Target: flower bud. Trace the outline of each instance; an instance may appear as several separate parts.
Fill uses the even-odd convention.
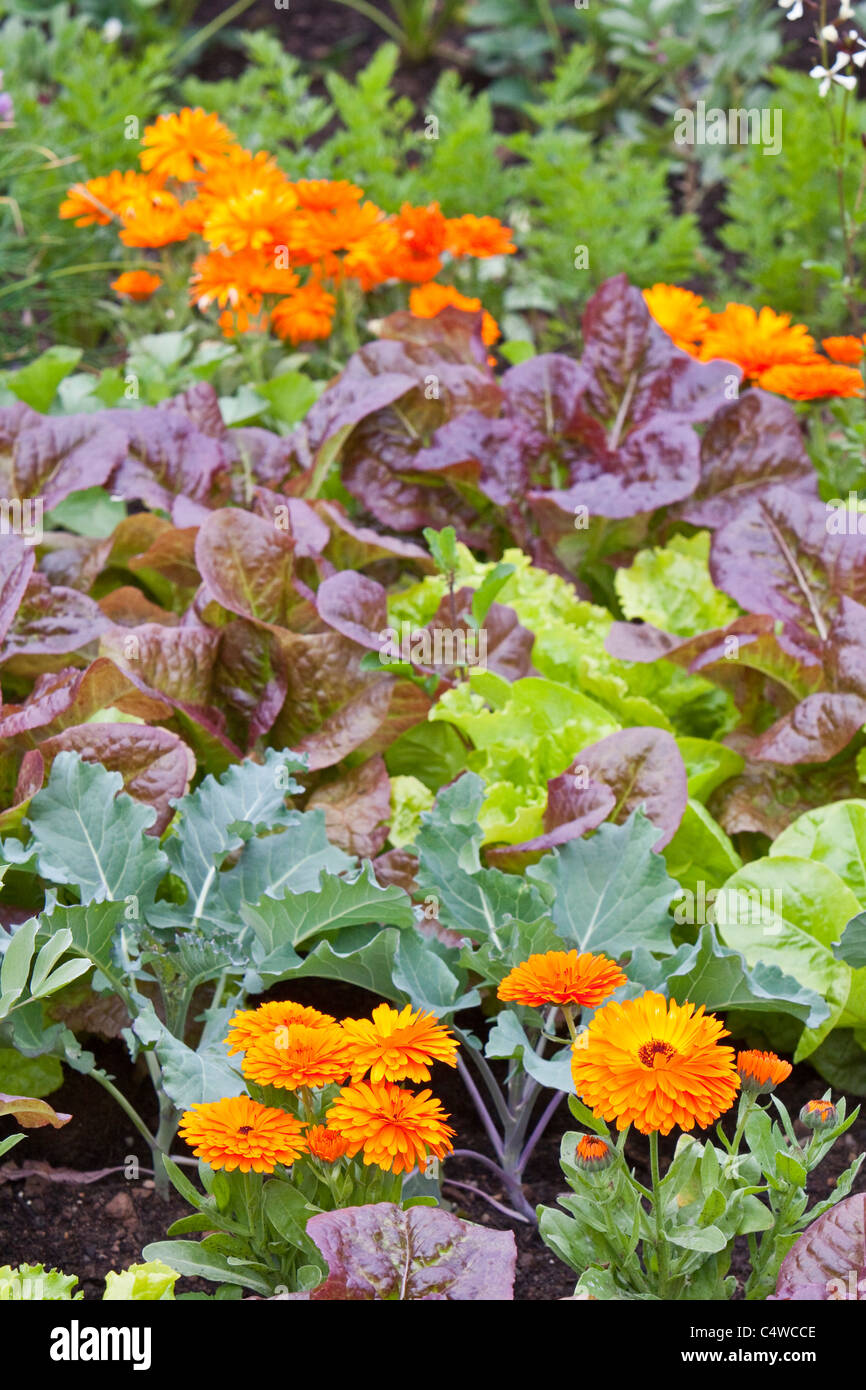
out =
[[[581,1135],[576,1147],[575,1156],[577,1165],[583,1172],[599,1172],[605,1170],[612,1164],[614,1156],[609,1144],[602,1138],[596,1135]]]
[[[774,1052],[744,1051],[737,1054],[737,1068],[743,1091],[747,1094],[754,1096],[770,1093],[791,1075],[792,1065],[780,1059]]]
[[[810,1100],[801,1110],[799,1118],[806,1127],[812,1130],[820,1130],[829,1129],[837,1123],[837,1111],[835,1106],[832,1102],[825,1100]]]

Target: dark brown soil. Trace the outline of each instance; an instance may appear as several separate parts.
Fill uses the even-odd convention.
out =
[[[367,65],[377,50],[391,39],[376,23],[336,0],[290,0],[289,10],[275,10],[273,0],[258,0],[240,18],[227,40],[221,33],[197,62],[195,73],[208,81],[238,75],[245,65],[244,55],[236,41],[238,34],[266,30],[279,39],[288,52],[319,74],[331,68],[351,79]],[[486,79],[472,70],[469,53],[460,48],[462,29],[456,28],[443,35],[441,53],[417,64],[401,58],[394,84],[398,95],[410,97],[417,109],[423,110],[428,96],[442,72],[458,64],[473,85],[486,85]],[[195,27],[200,27],[225,9],[224,0],[202,0],[195,17]]]
[[[78,1274],[86,1298],[101,1298],[105,1272],[140,1260],[143,1245],[164,1238],[167,1226],[190,1210],[175,1193],[166,1205],[154,1193],[147,1150],[118,1106],[93,1080],[67,1070],[64,1086],[50,1098],[56,1109],[72,1113],[74,1119],[63,1130],[32,1130],[0,1165],[0,1264],[41,1263]],[[479,1196],[446,1186],[445,1193],[457,1213],[486,1226],[514,1231],[519,1253],[515,1294],[518,1301],[550,1301],[570,1296],[576,1283],[573,1273],[551,1254],[530,1224],[508,1219]],[[527,1167],[525,1193],[531,1204],[554,1205],[564,1186],[557,1161],[561,1136],[573,1123],[563,1102]],[[433,1083],[452,1119],[460,1147],[490,1154],[488,1142],[460,1079],[446,1068],[438,1068]],[[366,992],[334,982],[304,981],[292,987],[278,987],[269,997],[292,997],[344,1017],[368,1013],[372,1000]],[[140,1067],[132,1067],[120,1043],[89,1040],[100,1061],[149,1122],[155,1119],[148,1079]],[[866,1143],[866,1119],[860,1118],[809,1182],[814,1198],[825,1197],[839,1175]],[[446,1178],[472,1183],[506,1206],[509,1198],[493,1175],[472,1160],[457,1157],[447,1163]],[[806,1100],[824,1093],[826,1085],[805,1065],[778,1092],[794,1116]],[[636,1134],[629,1143],[628,1156],[641,1180],[649,1181],[645,1141]],[[123,1166],[132,1155],[139,1159],[139,1176],[131,1179],[116,1171],[86,1182],[83,1175]],[[663,1165],[671,1157],[674,1136],[662,1141]],[[482,1030],[481,1015],[460,1019],[464,1026]],[[737,1254],[734,1270],[743,1273],[745,1252]],[[866,1175],[859,1175],[854,1191],[866,1191]],[[13,1123],[4,1119],[0,1135],[12,1132]]]

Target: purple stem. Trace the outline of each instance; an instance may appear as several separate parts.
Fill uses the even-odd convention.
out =
[[[463,1060],[458,1055],[457,1062],[457,1068],[474,1104],[497,1156],[501,1158],[503,1154],[503,1141],[496,1129],[490,1113]]]
[[[522,1176],[534,1149],[541,1138],[555,1111],[566,1093],[561,1091],[557,1091],[544,1110],[521,1153],[515,1171],[518,1178]]]
[[[449,1186],[466,1190],[483,1199],[507,1217],[521,1221],[531,1225],[529,1217],[512,1209],[507,1207],[479,1188],[472,1184],[452,1179],[445,1179],[442,1186]]]
[[[497,1174],[500,1178],[505,1179],[507,1175],[502,1167],[491,1159],[484,1155],[476,1151],[471,1150],[455,1149],[447,1156],[450,1158],[464,1158],[473,1160],[485,1166]]]

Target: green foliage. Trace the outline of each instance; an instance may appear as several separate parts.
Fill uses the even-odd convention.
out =
[[[738,608],[727,596],[713,586],[709,571],[710,532],[702,531],[689,538],[677,535],[666,546],[641,551],[630,568],[616,570],[615,585],[624,616],[631,620],[638,618],[676,635],[687,636],[725,625],[738,615]]]
[[[845,272],[836,168],[828,155],[829,119],[813,78],[775,68],[772,75],[775,90],[772,107],[782,112],[783,147],[777,156],[767,159],[759,145],[744,146],[738,165],[730,170],[723,208],[729,220],[719,232],[724,245],[738,256],[736,270],[728,285],[731,297],[745,298],[758,307],[766,303],[807,323],[817,337],[851,331],[843,277]],[[846,164],[842,177],[846,204],[851,207],[858,195],[862,158],[861,134],[866,133],[866,106],[856,101],[849,106],[844,152]],[[855,223],[860,226],[865,213],[861,204]]]
[[[227,1055],[224,1040],[228,1018],[250,989],[299,973],[319,974],[316,950],[327,947],[320,973],[377,985],[381,971],[369,971],[367,950],[389,925],[386,997],[396,988],[401,1002],[414,990],[446,1009],[475,1002],[476,994],[463,996],[464,977],[449,970],[444,960],[398,949],[398,930],[414,937],[415,913],[403,889],[378,887],[370,872],[326,840],[323,811],[296,812],[286,798],[301,789],[290,773],[304,767],[299,758],[270,750],[261,764],[249,762],[231,768],[218,780],[211,776],[177,802],[174,819],[161,840],[148,834],[154,811],[121,792],[122,777],[65,752],[56,757],[47,786],[30,802],[28,844],[7,840],[3,854],[21,872],[36,874],[45,890],[45,910],[1,939],[0,1038],[28,1057],[61,1057],[105,1084],[107,1080],[68,1029],[43,1018],[40,1001],[95,967],[94,988],[123,1002],[132,1025],[125,1035],[133,1057],[142,1049],[151,1054],[163,1121],[156,1136],[136,1121],[155,1153],[171,1142],[176,1109],[238,1093],[244,1086]],[[195,990],[211,986],[210,1003],[194,1044],[188,1040],[188,1015]]]
[[[93,346],[111,324],[117,308],[101,298],[110,275],[109,264],[121,257],[113,228],[80,228],[58,221],[57,210],[69,184],[130,165],[138,146],[127,138],[131,114],[142,126],[156,115],[170,81],[167,45],[152,45],[138,56],[126,58],[115,45],[106,45],[86,15],[71,17],[67,5],[57,5],[33,18],[15,14],[0,22],[0,44],[7,85],[14,100],[15,124],[0,141],[0,181],[6,201],[0,204],[0,259],[8,276],[0,300],[0,337],[15,356],[32,353],[47,313],[55,340]]]
[[[850,954],[840,945],[848,924],[866,908],[866,878],[862,869],[866,853],[866,811],[860,801],[843,801],[803,814],[774,840],[768,856],[741,867],[726,881],[713,908],[722,939],[742,952],[749,965],[775,966],[826,1001],[828,1013],[821,1023],[803,1028],[796,1045],[795,1060],[808,1058],[822,1071],[822,1047],[833,1030],[854,1030],[854,1037],[866,1038],[866,971],[857,952]],[[862,1083],[856,1064],[846,1077],[840,1070],[838,1056],[830,1057],[834,1082],[859,1091]],[[772,1018],[766,1024],[772,1034]],[[857,941],[854,932],[847,942]]]
[[[717,1126],[721,1147],[688,1134],[680,1135],[673,1158],[662,1178],[658,1169],[658,1135],[650,1135],[654,1176],[651,1192],[637,1183],[623,1156],[623,1137],[608,1143],[607,1165],[592,1172],[578,1154],[579,1133],[567,1133],[562,1140],[561,1165],[573,1194],[558,1198],[560,1209],[539,1208],[539,1230],[548,1246],[579,1275],[576,1297],[603,1299],[639,1298],[714,1301],[732,1298],[738,1280],[728,1273],[737,1236],[748,1236],[751,1267],[744,1295],[749,1300],[764,1300],[775,1285],[782,1259],[801,1231],[847,1195],[865,1156],[859,1155],[835,1183],[831,1196],[808,1209],[807,1180],[860,1113],[846,1117],[844,1100],[839,1102],[837,1122],[800,1145],[785,1106],[773,1095],[780,1124],[748,1094],[741,1095],[733,1141]],[[580,1119],[585,1107],[572,1103]]]

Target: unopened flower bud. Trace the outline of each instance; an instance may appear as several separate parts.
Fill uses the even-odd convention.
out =
[[[833,43],[838,42],[839,37],[838,32],[833,23],[823,27],[820,31],[820,37],[825,41]]]
[[[774,1052],[742,1051],[737,1054],[737,1068],[743,1091],[747,1094],[754,1096],[770,1093],[790,1076],[792,1069],[791,1065],[781,1059]]]
[[[822,1130],[830,1128],[837,1122],[837,1111],[835,1106],[832,1102],[825,1100],[810,1100],[801,1110],[799,1118],[806,1127],[812,1130]]]
[[[582,1135],[578,1141],[575,1152],[575,1156],[578,1167],[585,1172],[599,1172],[605,1170],[612,1164],[614,1156],[609,1144],[602,1138],[596,1135]]]

